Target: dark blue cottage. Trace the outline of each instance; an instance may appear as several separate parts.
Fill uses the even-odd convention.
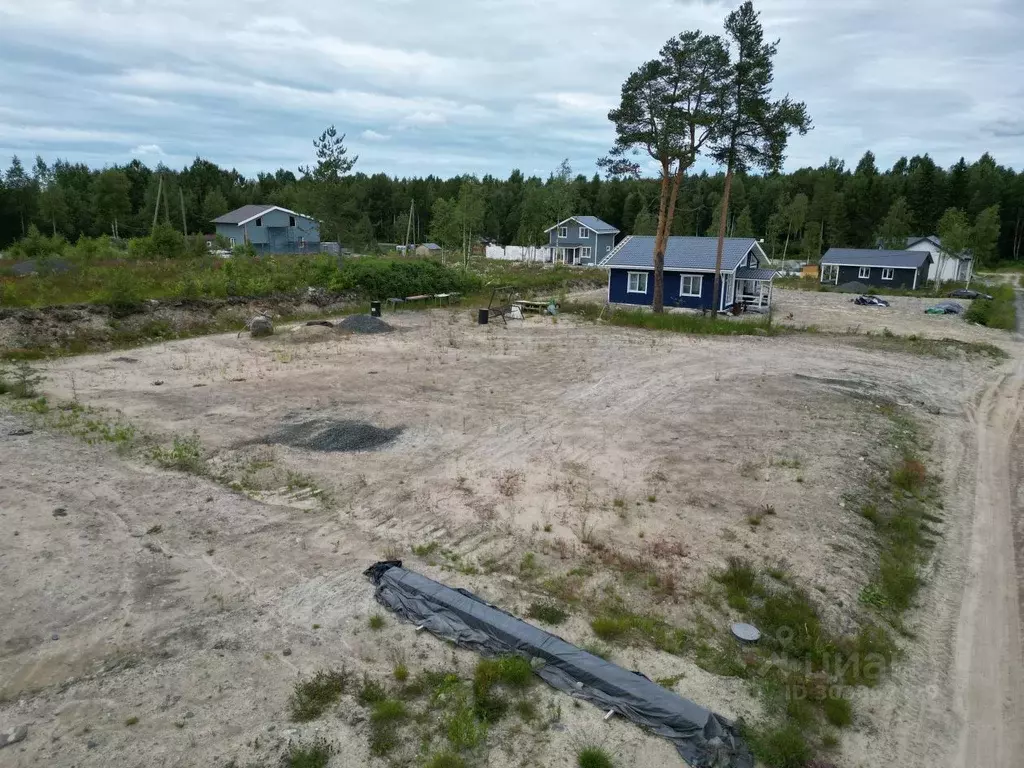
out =
[[[772,282],[775,271],[764,267],[769,260],[754,238],[729,238],[725,239],[721,269],[721,287],[717,301],[714,295],[714,277],[718,239],[713,237],[670,237],[666,247],[664,271],[664,306],[669,307],[724,311],[736,304],[766,308],[770,306]],[[653,257],[655,238],[651,236],[634,236],[626,239],[614,250],[604,265],[609,268],[608,301],[612,303],[650,306],[653,302],[654,282]]]

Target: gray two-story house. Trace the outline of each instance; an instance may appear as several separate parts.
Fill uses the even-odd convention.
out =
[[[552,251],[552,262],[576,265],[597,265],[614,249],[616,236],[620,231],[597,217],[578,215],[565,220],[546,230],[549,235],[549,245]]]
[[[247,205],[212,220],[216,227],[216,233],[229,239],[231,246],[251,244],[258,253],[301,253],[318,252],[320,248],[319,222],[314,218],[278,206],[266,205]]]

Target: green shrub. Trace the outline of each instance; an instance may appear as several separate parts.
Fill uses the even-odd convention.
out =
[[[462,757],[453,752],[447,751],[438,753],[429,758],[425,764],[425,768],[466,768],[466,764]]]
[[[602,748],[597,746],[588,746],[581,749],[577,754],[577,764],[578,768],[614,768],[614,763],[609,753]]]
[[[462,702],[448,719],[446,723],[446,735],[453,748],[459,751],[472,749],[476,747],[486,739],[487,729],[486,723],[478,720],[473,709]]]
[[[822,705],[826,718],[830,724],[839,727],[845,727],[850,725],[853,719],[852,712],[852,705],[848,699],[841,697],[829,697],[824,700]]]
[[[293,745],[283,757],[281,763],[284,768],[326,768],[334,751],[334,747],[322,738],[308,745]]]
[[[357,700],[364,705],[374,704],[383,701],[387,698],[387,692],[378,681],[364,674],[363,683],[357,695]]]
[[[630,630],[630,625],[628,619],[622,617],[604,616],[599,616],[591,621],[591,628],[596,635],[603,640],[608,641],[614,641],[622,639]]]
[[[746,734],[748,742],[755,756],[770,768],[805,768],[812,757],[812,751],[799,727],[793,723],[788,723],[780,728],[772,729],[754,730]]]
[[[395,723],[402,722],[408,718],[408,713],[405,703],[399,700],[393,699],[384,699],[376,702],[373,706],[370,718],[372,724]]]
[[[568,619],[569,615],[566,611],[556,605],[549,603],[542,603],[536,602],[531,604],[527,612],[527,617],[541,621],[547,624],[556,625],[562,624]]]
[[[346,689],[349,675],[344,668],[339,671],[318,671],[310,680],[296,682],[290,701],[291,719],[297,722],[307,722],[317,718],[339,699]]]

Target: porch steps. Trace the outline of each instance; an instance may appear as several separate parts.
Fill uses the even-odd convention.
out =
[[[598,264],[598,266],[602,267],[606,266],[609,261],[631,240],[633,236],[631,235],[625,238],[606,255]]]

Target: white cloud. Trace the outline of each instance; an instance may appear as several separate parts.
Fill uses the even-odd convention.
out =
[[[360,169],[403,174],[445,172],[507,173],[511,168],[552,168],[565,156],[585,174],[610,145],[613,133],[605,115],[617,100],[622,79],[657,50],[671,33],[696,28],[715,33],[736,0],[561,0],[556,11],[534,0],[506,0],[499,4],[449,0],[441,8],[413,0],[306,0],[300,8],[262,0],[234,3],[217,0],[0,0],[0,152],[124,161],[140,148],[159,144],[170,163],[199,154],[247,173],[308,162],[312,140],[328,123],[370,145],[360,151]],[[1015,135],[1024,121],[1024,58],[1018,53],[1024,6],[1010,0],[858,0],[812,5],[803,0],[758,0],[768,37],[781,37],[776,76],[778,88],[806,101],[816,128],[790,144],[790,166],[822,163],[833,154],[852,164],[869,148],[885,166],[902,154],[929,152],[944,165],[989,150],[1003,163],[1024,165],[1024,146]],[[561,34],[571,18],[572,44]]]
[[[134,147],[131,151],[131,155],[142,156],[165,156],[166,154],[160,146],[156,144],[145,144]]]

